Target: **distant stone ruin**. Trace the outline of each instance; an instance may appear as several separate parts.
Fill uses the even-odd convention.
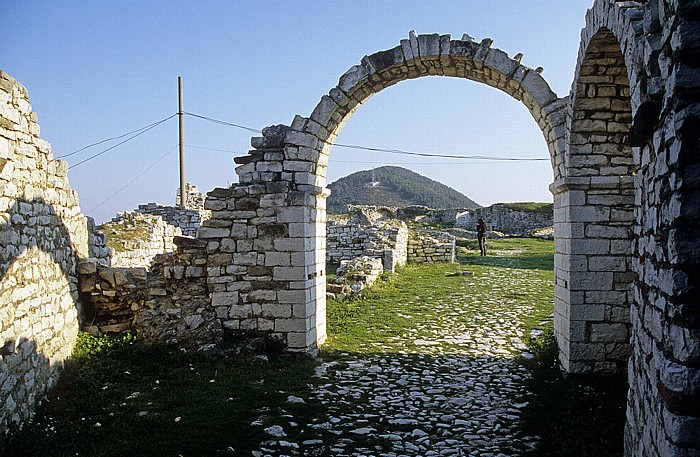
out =
[[[512,235],[527,236],[537,231],[554,225],[553,211],[543,212],[529,211],[514,209],[505,204],[495,204],[488,207],[465,211],[456,215],[455,220],[455,226],[458,227],[473,230],[479,218],[483,218],[487,223],[490,230]]]
[[[110,250],[107,264],[116,267],[149,267],[154,257],[159,254],[176,251],[176,246],[173,241],[175,237],[183,235],[180,228],[167,223],[160,217],[133,211],[121,213],[110,222],[103,224],[96,229],[106,236],[106,244]]]
[[[161,217],[167,223],[180,229],[184,235],[195,237],[201,223],[211,217],[210,211],[204,209],[205,196],[201,193],[196,186],[187,183],[186,191],[187,193],[186,203],[184,207],[178,205],[174,206],[168,206],[155,203],[151,203],[140,205],[135,211],[142,213]],[[177,201],[179,201],[180,191],[178,187],[177,194]]]

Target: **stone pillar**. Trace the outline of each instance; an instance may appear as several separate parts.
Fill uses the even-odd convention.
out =
[[[631,185],[630,180],[622,177],[595,177],[591,178],[568,178],[557,181],[550,187],[555,197],[555,330],[561,352],[560,356],[564,369],[571,373],[613,373],[624,371],[629,353],[629,316],[630,288],[632,277],[629,262],[631,251]]]

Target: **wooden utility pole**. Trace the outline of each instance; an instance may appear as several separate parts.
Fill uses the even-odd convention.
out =
[[[184,164],[184,118],[183,105],[182,82],[182,77],[178,75],[178,89],[179,109],[178,113],[179,117],[179,160],[180,182],[180,206],[184,207],[186,204],[186,188]]]

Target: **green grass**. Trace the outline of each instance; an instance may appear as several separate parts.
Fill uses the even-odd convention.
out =
[[[515,202],[513,203],[507,203],[501,204],[506,207],[513,210],[537,213],[549,214],[553,213],[553,203],[529,202]]]
[[[264,439],[263,426],[250,425],[258,419],[264,426],[285,420],[282,415],[289,413],[302,417],[312,413],[309,405],[286,403],[287,395],[306,397],[315,362],[306,358],[280,357],[268,363],[251,357],[209,358],[162,347],[132,344],[128,338],[123,341],[98,339],[82,334],[78,354],[68,365],[57,387],[50,394],[50,400],[38,409],[35,419],[0,448],[0,455],[15,456],[66,456],[71,455],[106,456],[249,455]],[[293,433],[295,429],[285,426],[286,431]]]
[[[131,242],[148,240],[151,235],[152,227],[145,221],[134,221],[134,223],[127,225],[118,223],[108,222],[98,227],[98,230],[107,235],[107,246],[117,252],[127,251],[134,248],[130,246]]]

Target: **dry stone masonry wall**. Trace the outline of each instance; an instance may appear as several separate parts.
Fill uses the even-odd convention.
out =
[[[365,207],[356,206],[352,210],[357,212],[350,218],[337,217],[327,222],[326,233],[327,246],[326,255],[327,262],[335,264],[361,256],[367,256],[382,259],[385,271],[393,272],[397,266],[405,264],[407,260],[407,251],[409,231],[405,223],[393,218],[393,213],[383,208]]]
[[[155,203],[150,203],[141,205],[134,211],[141,213],[160,217],[169,224],[180,229],[184,235],[190,236],[194,237],[203,221],[210,217],[209,211],[203,209],[177,206],[166,206]]]
[[[173,240],[182,234],[180,228],[167,223],[160,217],[135,212],[124,212],[98,228],[107,237],[107,244],[110,248],[111,267],[148,267],[156,255],[177,250]]]
[[[569,106],[566,170],[550,187],[555,195],[555,324],[564,365],[570,372],[613,371],[630,367],[625,451],[628,456],[700,456],[700,330],[698,285],[700,256],[700,194],[698,188],[700,172],[698,150],[700,130],[700,77],[696,68],[700,42],[700,3],[692,1],[613,2],[598,0],[587,14]]]
[[[54,159],[48,143],[40,139],[36,113],[32,112],[26,89],[7,74],[0,70],[0,348],[0,433],[27,420],[48,389],[55,385],[61,366],[71,352],[78,333],[80,312],[76,272],[77,256],[89,256],[87,219],[81,215],[76,194],[69,186],[67,176],[67,163]]]
[[[538,229],[554,226],[553,213],[542,213],[538,212],[517,210],[509,208],[503,204],[495,204],[485,208],[480,208],[456,214],[454,219],[456,227],[468,229],[474,231],[479,218],[483,218],[486,222],[489,230],[494,230],[506,234],[525,236]]]
[[[416,263],[425,263],[454,262],[456,258],[456,240],[455,236],[448,233],[431,230],[412,230],[408,241],[407,256],[409,262]]]

